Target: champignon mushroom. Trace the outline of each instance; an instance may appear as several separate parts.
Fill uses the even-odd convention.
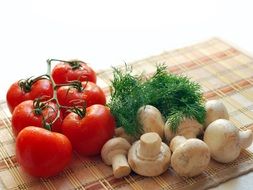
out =
[[[165,124],[162,115],[159,110],[155,107],[150,105],[146,105],[141,107],[140,107],[137,113],[137,117],[139,122],[142,127],[143,131],[143,133],[154,132],[158,133],[161,138],[163,138],[164,134],[164,126]]]
[[[251,130],[243,131],[239,131],[239,129],[233,125],[230,121],[223,119],[218,119],[213,122],[207,127],[205,132],[204,135],[204,141],[209,147],[211,153],[211,157],[217,161],[222,163],[226,163],[234,161],[239,155],[241,150],[241,148],[246,148],[251,145],[252,141],[252,132]]]
[[[133,144],[128,153],[128,161],[133,171],[134,171],[138,174],[145,176],[157,176],[166,171],[168,167],[169,166],[171,153],[169,148],[166,144],[162,142],[160,137],[157,133],[153,132],[149,132],[151,133],[146,133],[141,136],[140,139]]]
[[[172,139],[172,140],[170,144],[170,148],[173,153],[172,152],[171,161],[171,165],[172,167],[178,175],[188,177],[192,177],[201,174],[207,167],[210,161],[210,152],[208,146],[202,141],[196,138],[188,139],[182,136],[177,136]]]
[[[190,118],[184,118],[179,125],[176,132],[174,132],[171,128],[171,126],[169,120],[165,123],[164,134],[165,132],[165,137],[167,141],[168,145],[172,139],[173,137],[178,136],[183,136],[188,139],[189,138],[195,138],[203,132],[203,127],[197,120]]]
[[[123,127],[119,127],[115,129],[115,136],[117,137],[121,137],[125,139],[131,144],[137,139],[133,136],[129,135],[125,132],[125,131]]]
[[[229,119],[229,115],[227,110],[225,106],[222,102],[223,101],[217,100],[210,100],[205,103],[206,116],[205,121],[205,128],[211,123],[216,120],[219,119],[224,119],[228,120]]]
[[[239,131],[239,136],[240,144],[241,148],[245,149],[249,147],[250,146],[251,146],[253,138],[253,135],[252,130],[249,129],[244,131]]]
[[[127,142],[124,138],[118,137],[111,139],[105,143],[101,151],[101,156],[104,163],[108,165],[112,165],[113,171],[115,178],[121,178],[121,177],[129,175],[129,174],[131,171],[131,169],[127,161],[126,154],[127,156],[128,151],[131,146],[128,141]]]

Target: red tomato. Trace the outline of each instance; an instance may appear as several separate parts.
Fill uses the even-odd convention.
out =
[[[60,105],[69,107],[72,106],[81,106],[85,103],[86,103],[86,107],[88,107],[92,105],[97,104],[105,105],[106,101],[106,98],[104,93],[101,88],[94,83],[92,82],[84,82],[80,83],[75,83],[79,85],[75,87],[69,86],[61,86],[57,91],[57,97],[60,104]],[[65,116],[67,114],[66,109],[62,109]]]
[[[33,100],[36,98],[42,97],[44,99],[42,100],[47,100],[53,96],[53,91],[51,81],[47,79],[42,79],[35,81],[31,79],[26,79],[28,80],[24,80],[18,81],[12,84],[8,90],[6,96],[7,104],[11,113],[12,113],[15,107],[20,103],[26,100]]]
[[[67,63],[68,62],[63,62],[56,64],[52,71],[52,77],[54,80],[56,84],[64,84],[71,81],[75,80],[84,81],[90,81],[96,83],[96,74],[94,70],[85,63],[81,61],[75,60],[76,61],[71,61]]]
[[[16,139],[16,157],[17,161],[22,167],[26,172],[33,176],[40,177],[47,177],[55,175],[64,169],[69,163],[71,159],[72,155],[72,146],[70,142],[67,137],[59,133],[49,131],[45,129],[31,126],[29,126],[22,130],[19,134]]]
[[[75,113],[69,113],[63,121],[62,126],[62,132],[68,137],[72,144],[73,148],[79,153],[86,156],[99,155],[102,147],[109,139],[113,137],[114,133],[115,125],[115,121],[108,107],[101,105],[92,105],[86,109],[85,116],[81,117]]]
[[[14,110],[11,121],[12,125],[12,129],[15,136],[17,136],[20,131],[24,128],[28,126],[34,126],[44,128],[43,123],[44,125],[43,118],[44,118],[47,123],[51,122],[56,118],[58,110],[56,105],[54,102],[50,102],[40,108],[34,105],[34,101],[30,100],[26,100],[18,105]],[[52,126],[52,131],[59,132],[61,132],[62,117],[62,113],[60,116]]]

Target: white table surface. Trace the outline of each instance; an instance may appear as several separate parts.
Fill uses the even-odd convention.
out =
[[[244,49],[251,53],[253,52],[253,29],[252,25],[253,13],[252,8],[253,2],[249,0],[177,0],[173,1],[167,0],[129,0],[125,1],[113,0],[102,1],[94,0],[90,1],[80,0],[21,0],[11,0],[5,1],[1,0],[0,5],[0,60],[1,64],[0,73],[0,100],[5,99],[6,92],[11,83],[22,78],[46,73],[46,59],[51,58],[71,59],[76,58],[83,60],[91,64],[96,70],[140,59],[166,51],[203,41],[212,37],[219,37]],[[253,189],[253,172],[220,185],[215,189]]]

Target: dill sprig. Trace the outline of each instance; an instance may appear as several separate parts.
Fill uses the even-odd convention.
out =
[[[112,82],[112,90],[111,99],[109,105],[114,116],[115,116],[118,127],[122,126],[128,134],[136,136],[141,133],[142,127],[139,123],[137,117],[137,112],[140,107],[144,105],[153,105],[161,112],[164,118],[170,122],[171,129],[175,132],[182,119],[187,118],[192,118],[203,124],[205,116],[205,110],[203,104],[202,94],[200,85],[197,83],[184,76],[168,73],[165,65],[158,65],[156,71],[149,79],[143,80],[143,76],[136,76],[132,75],[132,69],[127,67],[126,67],[125,72],[114,68],[114,78]]]
[[[141,76],[136,76],[132,75],[132,68],[126,66],[125,72],[123,72],[117,68],[113,68],[113,78],[112,85],[111,100],[108,104],[110,108],[112,113],[116,119],[117,127],[121,127],[121,126],[125,129],[126,133],[134,136],[141,133],[142,128],[140,127],[136,117],[137,110],[145,103],[143,96],[142,98],[143,93],[142,82]]]

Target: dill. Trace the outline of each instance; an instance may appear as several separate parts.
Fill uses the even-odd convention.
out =
[[[176,131],[178,126],[183,118],[193,118],[203,125],[205,116],[205,109],[203,103],[201,88],[199,84],[190,80],[184,76],[168,73],[165,65],[158,65],[155,73],[148,79],[144,80],[145,77],[132,75],[132,68],[126,67],[124,71],[114,68],[112,84],[112,92],[110,101],[108,105],[116,119],[117,127],[123,127],[128,134],[136,136],[142,132],[142,127],[138,121],[137,116],[137,112],[140,107],[144,105],[151,105],[156,107],[162,114],[164,118],[170,122],[172,131]]]
[[[125,73],[116,68],[113,68],[114,72],[112,73],[114,78],[112,82],[112,87],[111,100],[109,104],[110,109],[116,120],[117,127],[121,127],[121,126],[125,129],[126,133],[134,136],[140,134],[142,129],[141,129],[136,118],[136,114],[139,108],[144,105],[144,101],[142,97],[143,91],[141,80],[141,76],[133,76],[131,73],[133,68],[126,67]]]

